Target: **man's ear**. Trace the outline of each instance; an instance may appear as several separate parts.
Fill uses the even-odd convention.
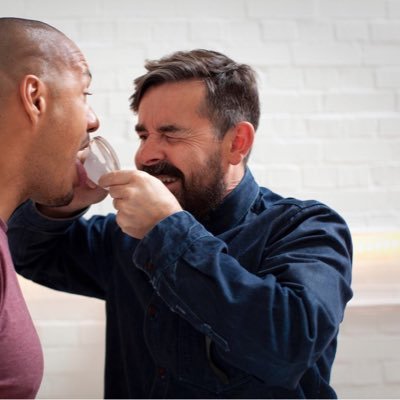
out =
[[[230,142],[230,151],[229,160],[230,164],[235,165],[241,163],[244,158],[248,155],[252,147],[254,140],[255,131],[253,125],[246,121],[242,121],[237,124],[232,130],[230,134],[231,141]]]
[[[36,124],[46,108],[45,91],[45,85],[37,76],[33,75],[26,75],[23,79],[20,84],[20,95],[23,107],[25,111],[27,116],[31,121],[32,123]]]

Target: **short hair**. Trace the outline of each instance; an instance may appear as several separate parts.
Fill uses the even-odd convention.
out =
[[[26,74],[33,73],[41,78],[46,75],[51,71],[58,73],[64,69],[71,61],[63,55],[64,46],[70,46],[72,42],[67,36],[57,29],[50,25],[41,21],[10,17],[4,17],[0,19],[0,71],[10,77],[17,79]]]
[[[215,51],[199,49],[188,51],[179,51],[158,60],[147,61],[145,67],[148,72],[134,80],[135,88],[134,92],[130,99],[131,108],[134,112],[138,111],[141,100],[148,89],[165,83],[178,82],[189,80],[200,80],[204,82],[206,89],[205,103],[201,111],[205,113],[213,125],[219,138],[223,138],[227,131],[241,121],[250,122],[256,131],[259,123],[260,113],[260,105],[255,72],[249,65],[237,63],[223,54]]]
[[[27,29],[49,31],[57,32],[63,35],[61,31],[50,25],[44,22],[37,20],[21,18],[13,17],[0,17],[0,27],[3,27],[8,30],[13,29],[21,30]]]

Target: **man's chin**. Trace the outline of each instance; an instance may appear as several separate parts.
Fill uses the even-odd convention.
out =
[[[69,193],[63,196],[49,198],[44,201],[40,201],[39,203],[49,207],[61,207],[69,205],[72,201],[74,196],[74,192],[70,191]]]

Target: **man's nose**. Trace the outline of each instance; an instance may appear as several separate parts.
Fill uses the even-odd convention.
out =
[[[99,128],[100,124],[99,120],[92,108],[90,108],[88,113],[87,120],[87,132],[94,132]]]
[[[161,161],[166,159],[166,157],[162,141],[157,137],[152,137],[152,135],[149,135],[145,142],[142,143],[138,150],[136,154],[136,159],[140,164],[145,165],[151,165],[156,164]]]

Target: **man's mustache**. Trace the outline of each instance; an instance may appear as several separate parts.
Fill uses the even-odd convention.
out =
[[[178,169],[172,165],[167,162],[161,162],[156,164],[148,166],[143,166],[142,165],[141,170],[150,174],[151,175],[155,176],[160,175],[165,175],[172,176],[183,179],[184,177],[183,173]]]

